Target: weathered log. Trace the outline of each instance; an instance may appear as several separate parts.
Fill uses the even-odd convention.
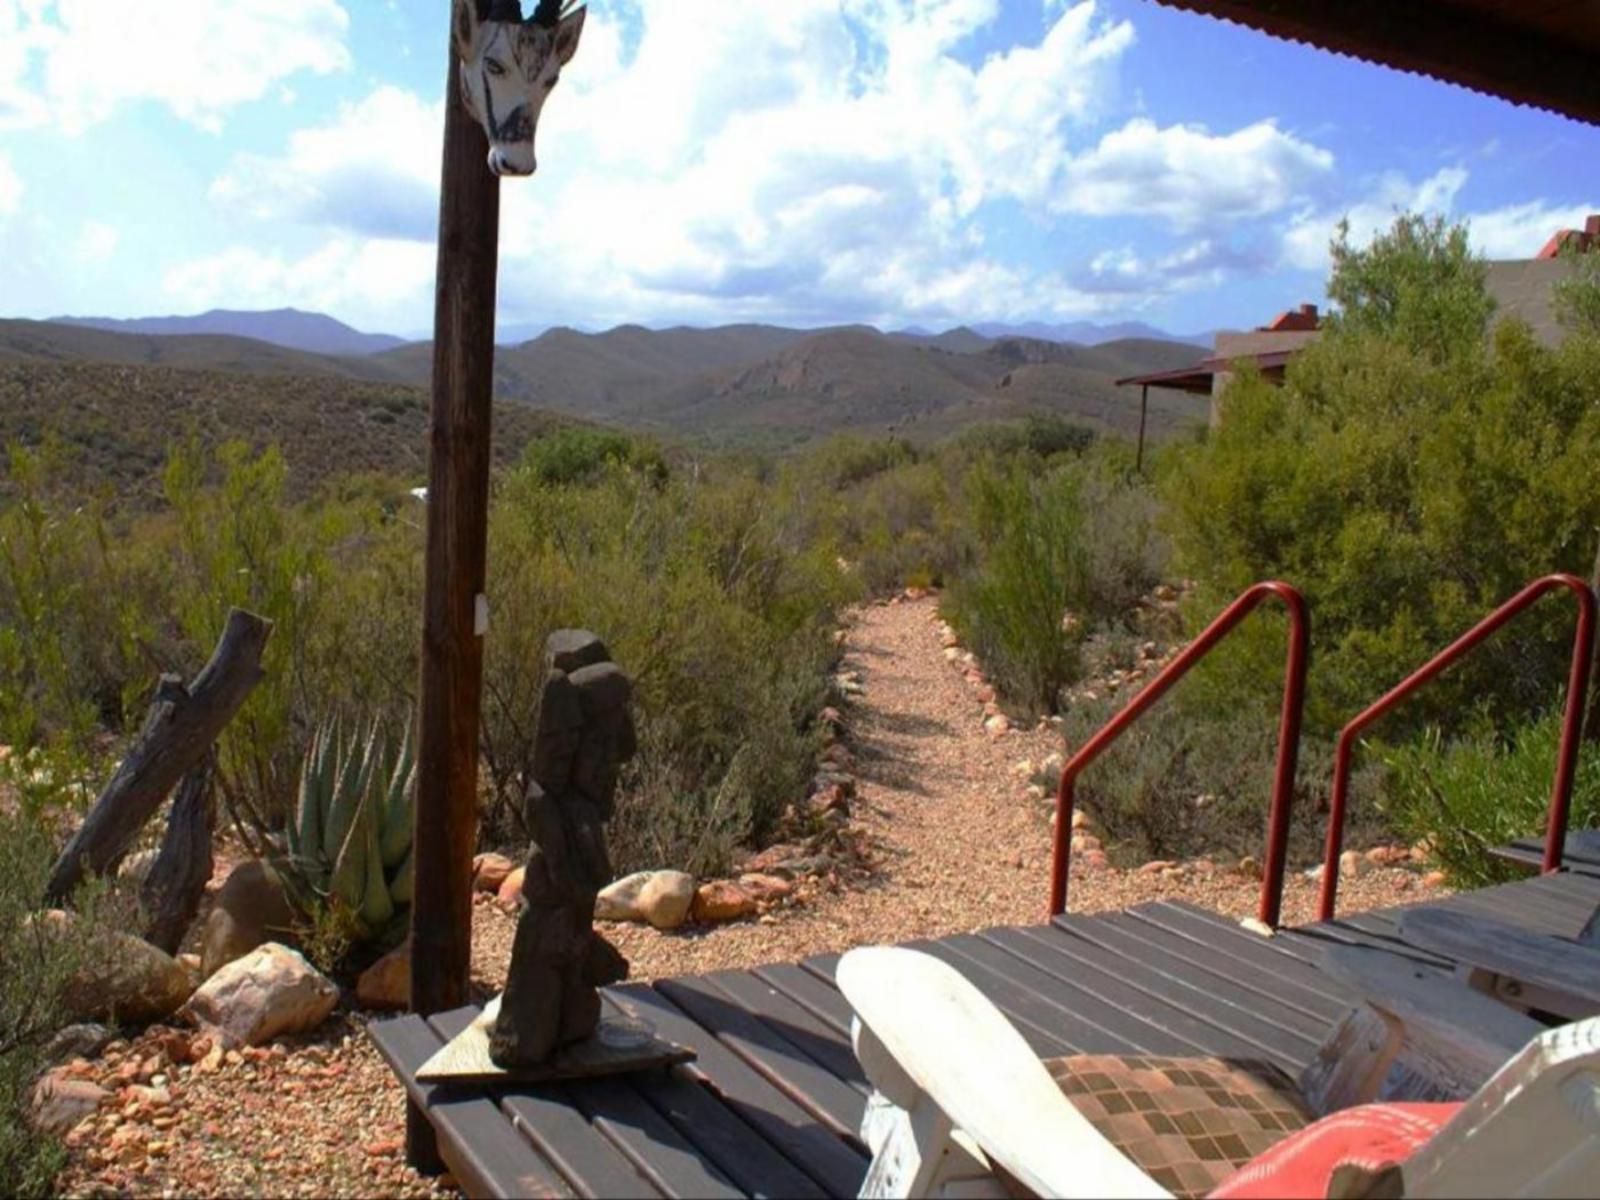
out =
[[[184,936],[198,912],[204,890],[214,868],[213,839],[216,822],[216,808],[212,772],[215,760],[210,754],[184,776],[171,809],[166,830],[158,855],[140,891],[147,920],[145,939],[170,954],[177,955]]]
[[[56,906],[65,901],[87,873],[103,874],[123,856],[141,828],[185,774],[201,761],[264,674],[260,658],[273,625],[263,617],[234,608],[212,656],[187,689],[175,676],[164,676],[140,734],[54,866],[46,890],[47,900]]]

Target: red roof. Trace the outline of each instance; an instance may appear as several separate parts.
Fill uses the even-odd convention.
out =
[[[1576,253],[1587,253],[1600,247],[1600,214],[1588,216],[1583,231],[1566,229],[1557,231],[1547,242],[1535,257],[1539,259],[1552,259],[1558,257],[1567,248]]]

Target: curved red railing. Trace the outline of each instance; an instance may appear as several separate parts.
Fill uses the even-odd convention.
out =
[[[1542,872],[1549,873],[1560,866],[1565,838],[1595,633],[1596,596],[1588,584],[1574,575],[1557,573],[1533,581],[1351,720],[1342,730],[1336,748],[1331,794],[1329,823],[1319,905],[1319,920],[1331,920],[1334,914],[1351,757],[1357,735],[1411,694],[1552,590],[1567,588],[1574,594],[1579,607],[1562,732],[1548,818]]]
[[[1290,624],[1277,763],[1272,795],[1259,913],[1261,921],[1275,928],[1279,917],[1309,649],[1309,617],[1301,591],[1285,582],[1266,580],[1247,589],[1207,626],[1205,630],[1131,699],[1125,707],[1074,754],[1062,769],[1057,796],[1049,917],[1064,913],[1071,852],[1071,830],[1075,779],[1128,727],[1265,599],[1277,596],[1288,609]]]

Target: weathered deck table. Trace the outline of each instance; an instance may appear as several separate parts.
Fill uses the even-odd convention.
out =
[[[1587,830],[1571,833],[1567,836],[1563,849],[1563,869],[1600,876],[1600,831]],[[1493,850],[1497,856],[1532,868],[1536,870],[1543,864],[1544,843],[1542,838],[1523,838]]]
[[[437,1128],[442,1154],[462,1188],[472,1196],[855,1196],[869,1156],[856,1134],[869,1088],[849,1046],[849,1009],[833,982],[834,955],[788,964],[609,988],[606,1003],[699,1052],[695,1063],[634,1075],[540,1087],[448,1088],[416,1083],[415,1069],[471,1019],[476,1010],[374,1023],[370,1036]],[[1403,941],[1398,908],[1371,912],[1258,937],[1229,920],[1183,903],[1159,902],[1112,914],[1061,917],[1046,925],[1004,928],[910,944],[951,962],[998,1005],[1042,1056],[1084,1052],[1242,1055],[1268,1058],[1296,1075],[1355,998],[1345,985],[1318,968],[1322,949],[1330,944],[1367,945],[1409,961],[1454,968],[1454,962]],[[1577,935],[1600,902],[1600,877],[1565,871],[1430,902],[1426,906],[1568,938]]]

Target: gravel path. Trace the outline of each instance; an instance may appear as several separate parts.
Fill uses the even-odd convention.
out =
[[[1049,808],[1032,796],[1018,764],[1062,749],[1049,728],[992,735],[984,731],[984,696],[945,655],[933,597],[865,606],[849,619],[845,669],[859,673],[864,691],[843,711],[859,783],[852,819],[868,836],[872,869],[865,880],[834,889],[802,884],[798,904],[759,919],[665,934],[630,924],[603,926],[642,979],[783,961],[868,944],[947,935],[996,925],[1039,922],[1044,913],[1049,867]],[[308,1038],[285,1039],[209,1071],[183,1061],[182,1037],[156,1030],[84,1067],[84,1075],[120,1089],[118,1100],[69,1134],[73,1161],[57,1182],[60,1193],[77,1195],[427,1196],[449,1190],[449,1182],[420,1179],[402,1162],[403,1102],[400,1090],[362,1032],[363,1016],[343,1010]],[[1233,872],[1194,867],[1145,873],[1106,869],[1075,872],[1070,901],[1075,913],[1117,908],[1161,897],[1179,897],[1240,918],[1254,914],[1257,884]],[[502,984],[516,921],[490,901],[474,908],[474,976],[489,991]],[[1420,877],[1410,870],[1374,869],[1344,885],[1340,907],[1351,910],[1421,897]],[[1315,885],[1297,875],[1285,893],[1285,922],[1310,920]],[[157,1096],[137,1090],[161,1079]]]

